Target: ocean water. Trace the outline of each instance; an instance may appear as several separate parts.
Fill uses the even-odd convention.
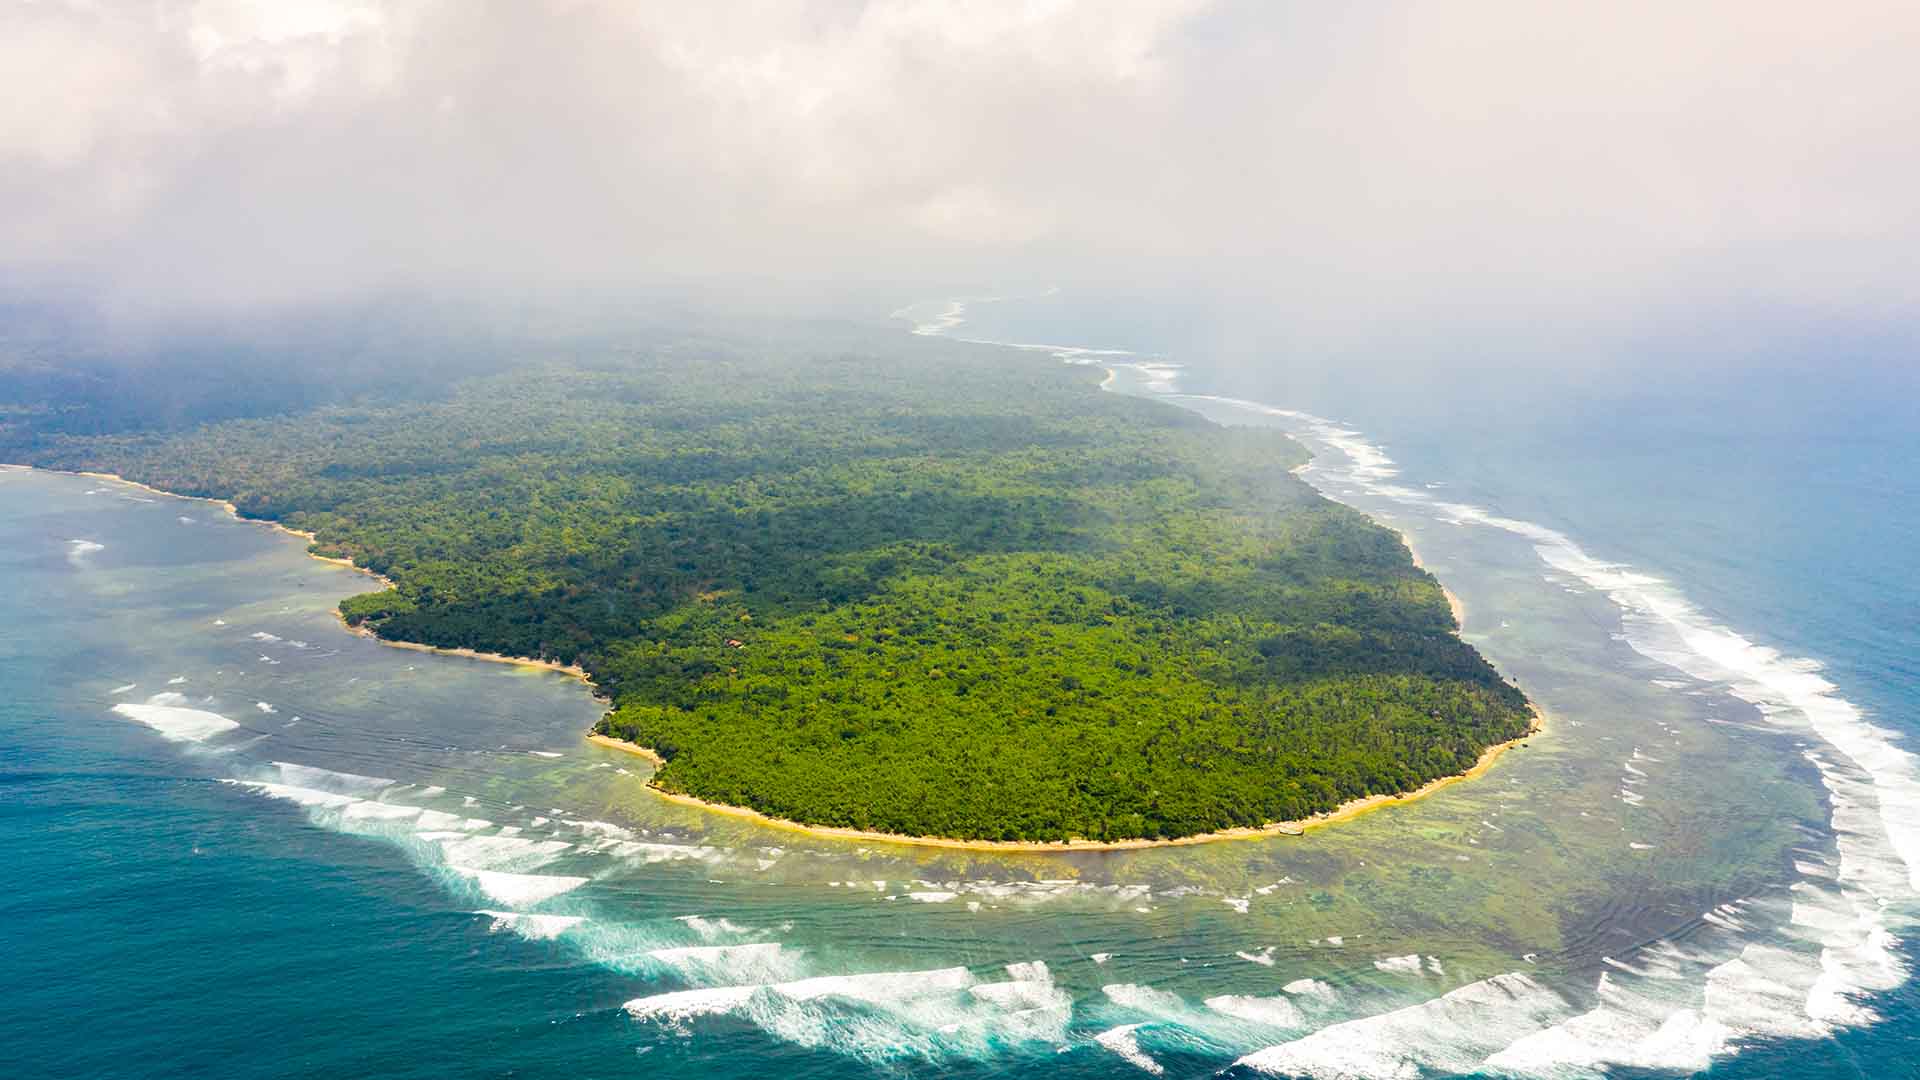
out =
[[[645,762],[583,742],[599,707],[578,683],[552,673],[389,648],[342,632],[329,609],[368,579],[304,557],[298,540],[196,503],[79,477],[0,471],[0,845],[14,871],[0,898],[0,1076],[1309,1076],[1917,1076],[1920,1003],[1911,980],[1920,874],[1920,774],[1904,735],[1916,725],[1915,458],[1917,425],[1886,388],[1751,389],[1765,422],[1709,385],[1555,409],[1549,400],[1458,431],[1357,387],[1348,397],[1205,369],[1203,359],[1035,349],[1035,361],[1107,364],[1115,391],[1164,396],[1226,422],[1281,425],[1316,450],[1309,481],[1400,528],[1468,608],[1464,633],[1548,709],[1548,728],[1477,781],[1310,836],[1106,854],[973,853],[818,840],[666,805],[644,792]],[[1028,309],[937,304],[908,316],[930,333],[1131,347],[1080,328],[1042,300]]]

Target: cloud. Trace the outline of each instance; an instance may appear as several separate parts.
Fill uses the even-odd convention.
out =
[[[677,3],[310,0],[106,3],[42,0],[0,9],[0,260],[16,277],[58,273],[157,302],[239,307],[405,288],[566,291],[729,274],[835,282],[900,298],[949,282],[1016,281],[1155,291],[1261,320],[1305,344],[1341,344],[1416,325],[1472,340],[1554,323],[1575,331],[1688,306],[1765,306],[1882,318],[1911,302],[1920,208],[1920,115],[1920,13],[1909,4],[1855,0],[1818,9],[1767,0],[1553,6],[1468,0],[1338,7],[1273,0],[1035,0],[957,5],[920,0]]]

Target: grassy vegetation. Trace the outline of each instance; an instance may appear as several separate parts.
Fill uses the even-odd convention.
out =
[[[343,615],[390,638],[582,663],[614,700],[601,729],[660,751],[659,786],[800,821],[926,835],[997,839],[1158,838],[1305,816],[1361,795],[1402,791],[1468,767],[1485,747],[1526,730],[1526,701],[1457,637],[1442,593],[1387,530],[1319,497],[1287,471],[1303,453],[1273,432],[1219,428],[1175,407],[1097,392],[1098,372],[960,344],[821,335],[772,348],[705,339],[658,343],[639,355],[497,365],[432,394],[389,403],[362,400],[181,428],[101,434],[82,409],[0,410],[0,449],[9,460],[110,471],[180,492],[232,498],[243,512],[316,532],[320,553],[345,556],[391,577],[396,588],[345,600]]]

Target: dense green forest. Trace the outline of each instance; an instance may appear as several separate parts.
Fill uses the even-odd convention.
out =
[[[1101,373],[1003,349],[798,325],[778,335],[661,337],[636,346],[527,350],[505,362],[497,345],[471,370],[438,362],[431,388],[372,394],[353,380],[281,379],[261,406],[170,407],[168,423],[140,424],[139,389],[98,377],[102,401],[63,395],[48,363],[0,371],[0,459],[117,473],[181,493],[231,498],[244,514],[315,532],[317,553],[348,557],[391,578],[396,587],[343,601],[343,616],[388,638],[581,663],[615,703],[601,730],[655,748],[666,760],[658,786],[799,821],[925,835],[999,839],[1168,837],[1305,816],[1360,795],[1403,791],[1470,766],[1484,748],[1527,729],[1526,700],[1458,637],[1442,593],[1390,532],[1320,497],[1290,473],[1303,451],[1275,432],[1222,428],[1170,405],[1098,392]]]

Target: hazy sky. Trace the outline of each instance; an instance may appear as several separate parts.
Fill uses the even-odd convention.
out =
[[[1114,288],[1213,303],[1312,343],[1357,340],[1390,328],[1471,343],[1542,326],[1598,327],[1701,310],[1760,310],[1818,319],[1899,321],[1911,315],[1920,271],[1920,6],[1910,0],[1356,3],[1178,0],[629,2],[433,0],[0,0],[0,266],[18,282],[57,277],[164,304],[228,306],[300,302],[393,288],[555,290],[734,275],[858,286],[895,300],[960,283]]]

